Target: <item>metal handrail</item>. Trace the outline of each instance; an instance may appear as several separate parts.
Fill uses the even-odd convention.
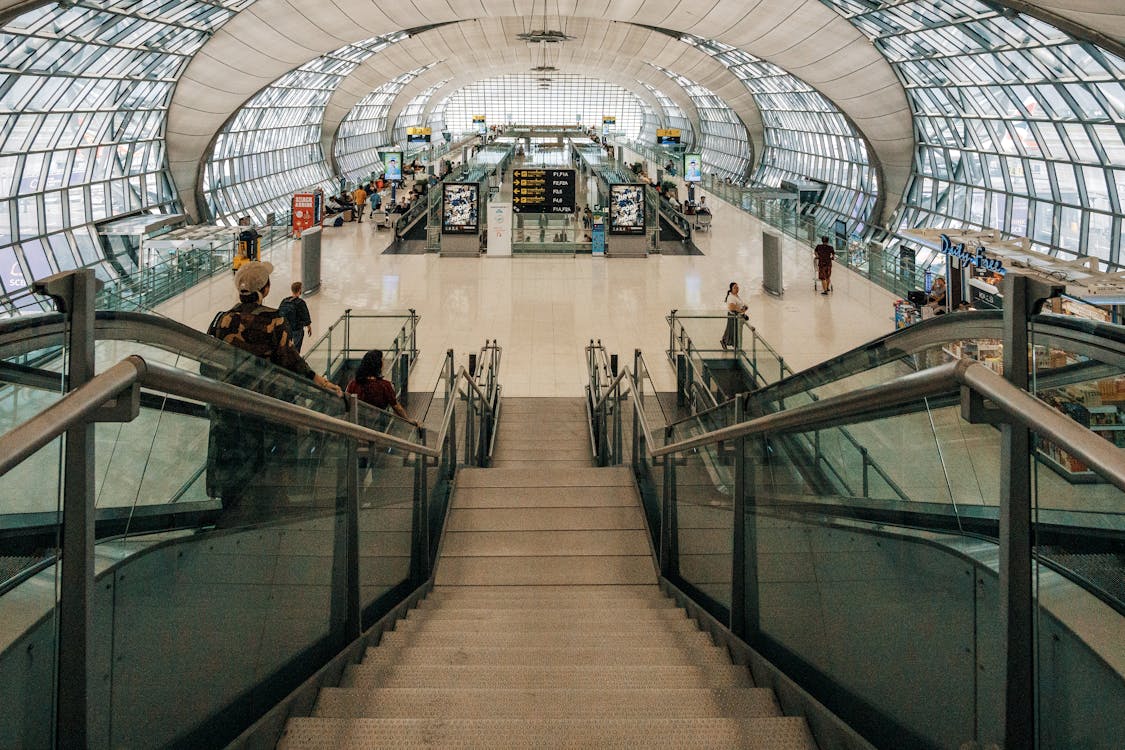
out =
[[[836,425],[856,417],[942,393],[960,384],[979,394],[1017,422],[1062,446],[1069,453],[1100,473],[1118,488],[1125,490],[1125,452],[1030,394],[1013,385],[983,364],[969,360],[959,360],[810,404],[754,419],[650,450],[654,458],[724,441],[771,432],[807,431]]]
[[[616,378],[609,383],[605,388],[606,392],[595,404],[592,409],[595,411],[601,407],[603,403],[607,400],[616,386],[621,382],[628,372],[628,368],[623,368]]]
[[[132,355],[92,379],[88,383],[69,393],[46,409],[0,437],[0,477],[69,429],[90,420],[104,405],[123,398],[134,387],[147,386],[237,412],[264,418],[290,426],[312,429],[360,441],[420,454],[432,458],[438,458],[452,419],[454,399],[447,408],[435,448],[423,445],[232,385],[215,381]],[[463,377],[480,393],[480,388],[462,366],[456,379]]]

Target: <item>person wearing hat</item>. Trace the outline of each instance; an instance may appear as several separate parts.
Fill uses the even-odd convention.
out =
[[[239,304],[216,317],[207,333],[234,346],[312,380],[319,386],[338,395],[342,395],[341,388],[313,371],[290,342],[288,324],[276,309],[261,304],[270,291],[270,274],[274,267],[268,262],[251,261],[241,266],[235,276],[235,283],[239,293]]]

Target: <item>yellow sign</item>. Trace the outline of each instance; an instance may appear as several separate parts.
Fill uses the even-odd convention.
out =
[[[667,137],[674,138],[679,138],[681,135],[681,130],[677,128],[665,128],[661,129],[657,129],[656,134],[657,138]]]
[[[407,135],[422,135],[427,136],[432,135],[432,129],[429,127],[407,127]]]

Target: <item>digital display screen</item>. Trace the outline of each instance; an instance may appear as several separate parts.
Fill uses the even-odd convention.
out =
[[[383,155],[384,179],[392,181],[402,181],[402,152],[385,152]]]
[[[556,213],[571,214],[575,211],[576,195],[575,187],[576,182],[574,169],[515,169],[513,173],[513,212],[518,213]]]
[[[619,184],[610,186],[610,223],[609,230],[610,234],[643,234],[645,223],[644,210],[645,206],[644,185],[638,184]]]
[[[702,171],[702,154],[694,153],[696,154],[685,154],[684,159],[684,165],[683,178],[685,182],[700,182]]]
[[[479,185],[475,183],[444,183],[442,187],[443,192],[442,215],[442,232],[446,234],[475,233],[479,230]]]

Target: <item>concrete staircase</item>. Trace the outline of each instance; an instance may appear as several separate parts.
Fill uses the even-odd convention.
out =
[[[657,573],[634,484],[627,468],[592,468],[584,407],[581,399],[504,399],[493,469],[463,469],[458,475],[432,593],[357,663],[347,668],[339,687],[322,690],[311,717],[289,719],[281,748],[394,747],[487,748],[759,748],[805,750],[815,747],[804,719],[781,716],[773,691],[753,687],[747,668],[737,666],[657,587]]]

